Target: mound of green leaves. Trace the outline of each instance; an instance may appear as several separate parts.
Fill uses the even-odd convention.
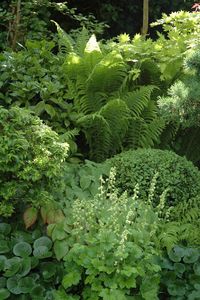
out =
[[[169,206],[174,206],[180,202],[185,201],[197,196],[200,192],[200,173],[196,167],[190,162],[174,153],[174,152],[155,149],[140,149],[133,151],[128,151],[118,155],[106,161],[106,164],[116,168],[116,186],[119,190],[121,192],[127,191],[131,196],[137,183],[139,186],[139,193],[142,199],[148,199],[149,193],[153,193],[154,197],[153,198],[154,204],[158,204],[160,200],[160,196],[164,193],[166,205]]]
[[[16,223],[13,229],[10,224],[4,223],[0,223],[0,273],[1,271],[0,280],[0,299],[4,299],[49,300],[54,300],[53,296],[54,290],[59,283],[62,277],[62,271],[63,267],[61,263],[57,261],[53,257],[53,253],[52,248],[53,244],[50,238],[43,234],[39,229],[29,232],[22,230],[16,228]]]
[[[133,299],[157,299],[157,295],[159,287],[159,274],[160,268],[156,260],[159,254],[159,250],[155,241],[156,233],[159,227],[158,218],[151,206],[147,206],[143,201],[139,201],[136,193],[134,198],[130,198],[125,194],[119,197],[117,193],[112,187],[114,178],[111,174],[108,186],[108,190],[101,188],[98,195],[90,199],[76,200],[72,203],[72,208],[67,210],[65,220],[59,224],[52,224],[48,226],[48,230],[54,242],[54,249],[57,250],[56,257],[65,261],[65,274],[62,280],[62,284],[56,295],[56,299],[102,299],[106,300],[110,299],[125,299],[137,297]]]
[[[200,293],[200,248],[188,247],[181,246],[175,245],[177,246],[173,247],[166,257],[161,258],[162,275],[161,280],[162,295],[161,299],[179,299],[198,300]]]
[[[8,110],[0,107],[0,215],[6,216],[11,215],[15,208],[28,203],[32,204],[37,207],[50,201],[53,200],[53,192],[58,185],[60,176],[62,172],[62,166],[67,154],[68,144],[60,142],[59,137],[51,128],[43,124],[41,120],[37,117],[32,115],[26,110],[14,107]]]

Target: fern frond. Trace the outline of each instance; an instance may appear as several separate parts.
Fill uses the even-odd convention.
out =
[[[141,64],[141,67],[140,65],[141,70],[139,80],[139,84],[144,85],[154,85],[161,88],[162,86],[160,76],[161,78],[161,73],[160,69],[157,64],[153,60],[149,59],[145,59]]]
[[[127,93],[123,96],[122,97],[125,102],[129,108],[131,110],[134,117],[138,117],[144,109],[146,107],[147,107],[151,94],[155,87],[150,85],[148,86],[142,86],[140,87],[136,90],[132,92]]]
[[[115,154],[120,150],[122,150],[122,144],[124,140],[124,138],[128,129],[130,116],[130,111],[124,101],[123,101],[119,99],[113,99],[108,102],[100,111],[100,115],[102,115],[105,119],[109,125],[111,134],[110,135],[110,144],[111,146],[109,150],[110,155],[114,155]]]
[[[52,21],[56,26],[58,34],[59,40],[58,39],[59,47],[60,51],[64,53],[69,53],[74,51],[74,47],[73,45],[74,43],[72,38],[61,28],[57,22],[53,21]]]
[[[163,248],[166,248],[168,252],[169,251],[173,248],[173,246],[177,244],[180,239],[178,238],[180,238],[179,233],[180,235],[180,224],[177,222],[168,222],[170,223],[165,223],[162,225],[160,234],[158,234],[158,239]]]
[[[88,143],[90,147],[90,159],[93,160],[99,161],[99,162],[105,159],[108,155],[110,147],[110,137],[111,133],[110,131],[110,127],[108,123],[103,116],[97,113],[95,114],[86,115],[78,120],[78,124],[82,127],[82,129],[85,134]]]
[[[78,35],[76,41],[76,47],[75,49],[77,54],[81,56],[83,56],[87,43],[89,39],[89,33],[88,31],[84,26]]]
[[[141,138],[140,143],[140,147],[144,147],[145,148],[149,147],[153,147],[155,143],[158,143],[159,141],[160,136],[165,126],[165,121],[160,118],[154,118],[150,123],[146,123],[146,128],[145,133]]]

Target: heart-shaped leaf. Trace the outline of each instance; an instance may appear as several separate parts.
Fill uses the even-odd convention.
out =
[[[51,239],[45,236],[43,236],[41,237],[36,240],[35,241],[33,247],[34,245],[34,249],[35,249],[41,246],[45,246],[48,250],[50,250],[52,246],[52,243]]]
[[[60,260],[67,254],[69,249],[68,240],[64,239],[66,240],[57,240],[54,244],[54,251],[57,259]]]
[[[25,242],[20,242],[18,243],[14,246],[13,251],[14,255],[22,257],[26,257],[30,256],[30,255],[32,252],[32,247],[30,246],[31,245]]]
[[[36,222],[38,213],[37,209],[33,207],[29,207],[29,209],[28,207],[24,213],[23,217],[26,228],[27,230],[30,227]]]
[[[10,291],[9,293],[8,289],[2,288],[0,288],[0,298],[1,300],[8,299],[10,295]]]

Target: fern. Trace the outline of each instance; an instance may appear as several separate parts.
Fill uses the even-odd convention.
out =
[[[74,110],[78,113],[75,124],[80,127],[86,138],[90,150],[90,154],[89,158],[97,161],[101,161],[121,151],[125,148],[152,147],[158,140],[163,128],[163,121],[158,118],[156,104],[150,99],[156,87],[152,85],[144,86],[135,86],[134,82],[127,84],[127,88],[123,88],[126,81],[129,76],[129,67],[123,57],[119,49],[114,49],[103,53],[94,35],[92,35],[88,42],[85,40],[87,33],[83,31],[78,41],[77,46],[73,48],[73,52],[67,54],[63,68],[68,86],[68,90],[67,94],[73,101]]]
[[[58,39],[59,47],[60,52],[67,53],[73,52],[74,51],[73,40],[59,25],[57,22],[53,21],[52,21],[56,26],[58,34],[59,40]]]

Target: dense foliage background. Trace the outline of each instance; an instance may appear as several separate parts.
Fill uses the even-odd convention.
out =
[[[200,76],[200,3],[195,3],[196,12],[191,12],[192,1],[149,1],[151,27],[148,34],[140,34],[142,23],[142,1],[74,1],[11,0],[1,2],[0,15],[0,132],[0,299],[39,300],[174,300],[199,300],[200,290],[200,125],[200,92],[199,88]]]

